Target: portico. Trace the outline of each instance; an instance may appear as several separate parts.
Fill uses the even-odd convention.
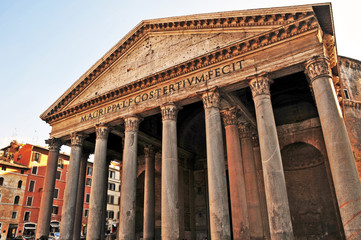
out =
[[[309,236],[355,237],[361,234],[361,218],[357,215],[361,210],[354,202],[361,198],[361,187],[340,107],[338,85],[331,80],[338,77],[337,58],[332,53],[337,50],[325,50],[325,37],[334,34],[326,19],[331,16],[330,5],[320,4],[259,10],[239,11],[143,21],[125,37],[62,95],[41,117],[52,126],[51,143],[59,145],[59,141],[72,147],[69,175],[75,185],[68,184],[62,219],[69,219],[61,225],[60,239],[73,239],[73,233],[79,220],[77,199],[84,197],[79,189],[85,184],[80,178],[82,152],[94,152],[94,172],[90,198],[87,239],[103,239],[104,189],[107,185],[104,177],[107,173],[107,161],[114,160],[122,163],[122,176],[119,209],[120,214],[117,238],[129,240],[140,239],[201,239],[206,236],[215,239],[296,239]],[[295,191],[307,180],[318,182],[326,197],[318,200],[304,198]],[[320,154],[298,162],[288,161],[304,142],[311,146]],[[52,181],[49,171],[49,185],[43,195],[44,204],[50,205]],[[48,223],[49,206],[42,210],[38,226]],[[325,177],[316,180],[312,173],[316,168]],[[301,188],[306,192],[316,192],[313,184]],[[48,230],[44,228],[36,236],[46,235]],[[259,140],[259,147],[252,142],[252,138]],[[346,170],[340,170],[340,158]],[[54,159],[59,150],[54,146]],[[342,141],[342,149],[335,145]],[[309,130],[312,134],[304,134]]]

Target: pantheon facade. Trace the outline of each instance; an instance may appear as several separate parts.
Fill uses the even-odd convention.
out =
[[[57,160],[61,144],[72,146],[60,230],[60,239],[79,239],[83,207],[85,168],[88,155],[95,153],[86,240],[104,239],[104,229],[108,167],[111,160],[121,162],[121,188],[117,239],[128,240],[142,239],[183,240],[210,239],[214,240],[241,239],[361,239],[361,186],[357,168],[361,155],[360,139],[361,97],[361,76],[360,61],[338,57],[331,4],[319,4],[203,14],[142,21],[101,58],[41,115],[41,119],[51,125],[52,129],[48,143],[50,148],[46,180],[43,190],[37,236],[48,235]]]

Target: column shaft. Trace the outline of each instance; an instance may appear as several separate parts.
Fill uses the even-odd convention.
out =
[[[161,236],[162,240],[172,240],[179,239],[179,223],[178,192],[178,165],[177,132],[176,121],[178,109],[174,103],[167,103],[161,107],[163,124],[162,147],[162,152],[161,197]]]
[[[144,197],[144,215],[143,238],[145,240],[154,240],[155,234],[154,236],[155,222],[155,167],[154,163],[155,159],[154,151],[151,146],[144,147],[145,157],[145,174]]]
[[[82,149],[83,139],[84,141],[84,136],[80,134],[73,133],[71,137],[71,147],[70,162],[68,167],[68,171],[66,180],[66,184],[64,196],[64,203],[62,209],[62,219],[60,227],[60,240],[69,240],[73,238],[74,223],[77,197],[79,174]]]
[[[120,211],[119,236],[119,240],[131,240],[135,239],[135,225],[136,203],[136,193],[137,171],[137,154],[138,134],[139,118],[134,116],[124,118],[125,124],[125,135],[123,155],[122,178],[121,196]]]
[[[52,208],[53,204],[54,190],[56,179],[56,173],[59,154],[60,149],[61,145],[61,140],[53,138],[46,141],[47,144],[49,144],[49,152],[48,156],[47,163],[45,178],[43,187],[43,191],[41,199],[40,210],[37,225],[36,238],[40,238],[42,236],[48,236],[50,229],[50,224]]]
[[[242,157],[240,141],[237,123],[236,108],[233,107],[227,110],[223,110],[222,113],[223,121],[225,126],[226,138],[227,151],[228,169],[229,180],[230,196],[232,217],[233,237],[234,240],[241,240],[250,239],[249,223],[249,219],[247,206],[246,189],[244,175],[244,171],[242,163]]]
[[[267,74],[261,74],[256,76],[250,81],[250,85],[252,92],[255,105],[256,114],[260,145],[261,155],[263,170],[268,213],[270,228],[271,239],[294,239],[293,232],[286,187],[281,156],[276,128],[271,101],[269,87],[270,89],[270,80]]]
[[[104,175],[108,175],[107,160],[106,162],[107,146],[109,128],[104,125],[96,125],[96,142],[95,146],[92,183],[90,196],[89,213],[86,240],[97,240],[101,239],[101,229],[103,220],[102,217],[102,213],[104,210],[104,204],[107,204],[104,200],[103,194],[105,186],[105,180]]]
[[[209,211],[210,221],[211,239],[216,240],[226,240],[231,239],[228,199],[226,176],[224,156],[223,139],[222,133],[221,118],[219,108],[219,92],[215,89],[204,92],[202,96],[205,110],[206,139],[207,153],[208,182],[209,200]]]
[[[263,232],[263,228],[261,211],[259,191],[258,184],[257,174],[252,143],[252,127],[247,123],[239,125],[240,131],[241,141],[242,155],[246,188],[246,192],[248,209],[249,217],[250,231],[250,235],[252,239],[262,239],[264,235]]]
[[[318,56],[313,58],[306,63],[306,72],[311,82],[320,120],[324,138],[337,198],[342,221],[345,233],[347,239],[357,239],[361,238],[361,185],[355,162],[354,157],[341,111],[333,85],[331,72],[328,59],[322,56]]]
[[[81,233],[82,222],[83,214],[84,196],[85,188],[86,172],[87,166],[87,162],[89,155],[89,153],[85,153],[83,149],[83,152],[81,156],[80,167],[79,173],[78,188],[76,204],[75,217],[74,224],[73,239],[80,239]]]

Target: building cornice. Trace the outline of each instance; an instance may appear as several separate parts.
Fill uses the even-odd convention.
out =
[[[316,17],[310,12],[299,12],[297,13],[281,14],[220,18],[200,20],[184,21],[177,22],[153,23],[142,22],[130,37],[116,48],[111,54],[107,54],[97,66],[88,74],[86,74],[80,79],[54,104],[45,112],[40,116],[43,120],[51,124],[53,122],[78,113],[84,110],[90,109],[98,105],[152,86],[169,79],[183,75],[219,62],[225,60],[235,57],[247,54],[252,51],[263,48],[312,30],[319,28]],[[65,110],[61,110],[75,99],[78,95],[101,75],[105,71],[132,48],[144,35],[153,32],[160,32],[191,29],[238,28],[241,26],[265,26],[267,25],[284,25],[274,29],[229,45],[159,72],[133,82],[116,89],[110,91]]]

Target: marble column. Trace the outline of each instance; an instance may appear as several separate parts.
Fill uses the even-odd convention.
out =
[[[263,232],[263,228],[261,210],[258,182],[256,166],[255,162],[254,155],[252,140],[252,135],[254,131],[253,127],[248,123],[243,123],[239,125],[239,129],[241,141],[242,157],[243,161],[244,177],[245,177],[247,202],[249,217],[250,231],[250,235],[252,239],[263,239],[264,234]]]
[[[225,127],[226,139],[227,152],[228,170],[230,194],[231,210],[232,214],[233,240],[243,240],[250,239],[250,231],[249,218],[247,206],[246,188],[245,184],[244,171],[242,161],[242,157],[240,141],[238,128],[237,115],[237,109],[233,107],[226,110],[222,110],[221,114],[223,118],[223,122]]]
[[[90,198],[89,209],[89,213],[86,240],[97,240],[101,239],[101,229],[103,226],[102,212],[104,211],[104,204],[106,204],[103,196],[104,188],[106,188],[104,175],[108,175],[108,169],[106,157],[107,153],[107,145],[108,139],[109,129],[106,125],[102,124],[96,124],[96,141],[94,155],[93,172],[91,189]]]
[[[70,159],[68,167],[65,190],[64,195],[64,201],[62,209],[60,231],[60,240],[68,240],[73,239],[74,222],[75,216],[76,205],[78,186],[80,164],[82,149],[83,142],[85,138],[84,134],[74,133],[71,136],[71,148]]]
[[[109,166],[111,161],[108,158],[107,161],[106,165],[107,169],[107,174],[104,175],[104,182],[105,186],[103,190],[103,196],[105,204],[103,206],[102,216],[102,220],[101,225],[102,223],[101,232],[101,239],[99,240],[104,240],[106,236],[107,226],[107,209],[108,189],[109,171]]]
[[[144,147],[145,159],[145,173],[144,196],[144,215],[143,236],[143,240],[154,240],[155,234],[155,197],[155,153],[153,147],[151,145]]]
[[[268,75],[268,73],[262,73],[255,76],[249,82],[252,93],[255,106],[256,115],[260,146],[263,171],[268,214],[270,229],[271,239],[294,239],[291,219],[286,186],[280,150],[277,133],[271,101],[270,94],[270,86],[271,80]]]
[[[138,131],[140,119],[135,116],[129,116],[124,119],[125,127],[124,147],[123,154],[122,176],[121,199],[120,207],[119,230],[119,240],[135,240],[135,226],[136,204],[136,193],[137,171],[137,155],[138,135]]]
[[[56,174],[58,161],[59,153],[62,143],[60,139],[53,138],[45,141],[49,146],[49,150],[46,170],[41,200],[38,221],[37,223],[36,238],[40,238],[42,236],[48,236],[50,229],[50,223],[53,203],[54,191],[56,179]]]
[[[206,139],[207,155],[207,160],[209,203],[209,214],[210,220],[211,240],[227,240],[231,239],[228,199],[226,175],[224,155],[224,147],[222,132],[221,117],[219,108],[220,96],[217,89],[212,89],[202,93],[202,97],[205,111]]]
[[[309,60],[305,66],[308,77],[311,83],[317,107],[322,129],[329,161],[336,194],[342,221],[345,233],[347,239],[361,239],[361,186],[359,177],[355,163],[355,160],[342,114],[333,84],[332,79],[332,75],[328,59],[323,56],[316,56]]]
[[[84,196],[85,188],[86,174],[87,164],[89,156],[89,152],[85,152],[84,149],[81,156],[80,164],[78,186],[77,197],[76,204],[75,217],[74,224],[73,239],[80,239],[83,215]]]
[[[161,183],[161,236],[162,240],[172,240],[179,239],[179,228],[178,185],[178,160],[177,137],[177,128],[176,123],[178,108],[174,103],[165,103],[161,108],[163,126],[162,143],[162,160]]]

